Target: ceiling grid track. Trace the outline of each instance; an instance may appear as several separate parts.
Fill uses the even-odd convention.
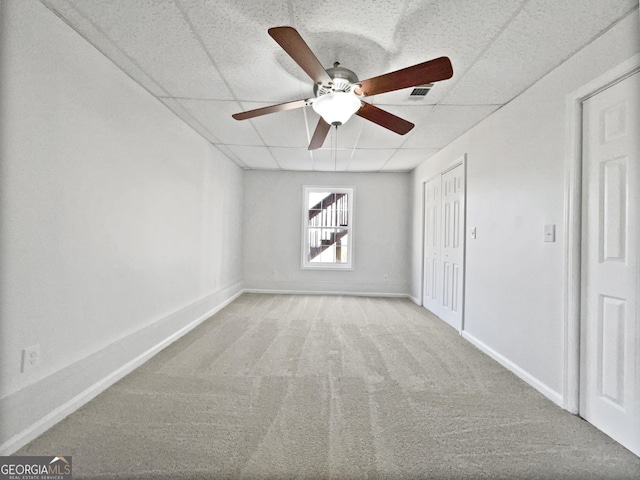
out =
[[[48,0],[41,0],[42,4],[59,18],[112,63],[133,81],[155,98],[159,100],[161,104],[180,119],[213,146],[222,153],[225,157],[230,157],[227,153],[221,150],[217,144],[193,127],[185,118],[178,114],[170,107],[166,103],[162,102],[163,98],[170,99],[174,99],[155,77],[148,72],[133,58],[126,52],[98,25],[83,11],[79,7],[72,3],[65,0],[65,4],[88,23],[97,32],[116,50],[140,72],[144,74],[149,82],[154,84],[163,95],[158,96],[147,87],[118,64],[111,58],[89,38],[81,32],[55,9]],[[209,130],[186,109],[182,108],[183,114],[196,124],[200,126],[205,132]],[[246,165],[240,159],[234,158],[229,158],[241,168],[246,168]],[[219,144],[223,143],[218,140]]]
[[[484,0],[475,3],[462,0],[389,0],[359,5],[337,1],[306,3],[299,0],[161,0],[103,2],[80,0],[33,0],[39,2],[226,157],[243,169],[328,170],[331,151],[327,134],[333,124],[341,125],[338,164],[341,171],[410,171],[520,95],[599,38],[631,33],[638,10],[637,0],[589,0],[588,4],[542,0]],[[409,89],[425,85],[417,81],[426,79],[419,67],[434,61],[415,63],[441,55],[452,58],[455,76],[442,83],[419,102],[407,97]],[[294,109],[303,110],[262,121],[253,117]],[[352,71],[339,64],[325,68],[320,59],[338,58]],[[309,34],[313,52],[293,27]],[[366,77],[378,70],[383,74],[360,81],[356,73]],[[268,105],[292,95],[301,99]],[[337,110],[326,106],[340,98]],[[255,108],[235,114],[234,108]],[[251,121],[240,126],[231,119]],[[413,66],[385,73],[408,64]],[[368,121],[349,119],[352,115]]]
[[[203,51],[220,77],[224,84],[236,103],[241,106],[240,101],[232,89],[230,84],[223,74],[206,45],[201,36],[189,18],[187,13],[184,9],[179,0],[173,0],[173,1],[187,25],[201,47]],[[267,150],[279,169],[283,169],[280,164],[268,147],[266,142],[252,121],[250,123],[252,127],[262,142],[262,146]],[[243,168],[247,168],[246,164]]]

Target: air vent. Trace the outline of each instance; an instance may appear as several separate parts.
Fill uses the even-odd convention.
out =
[[[427,84],[415,88],[413,89],[408,98],[411,100],[419,100],[424,99],[430,90],[433,86],[433,84]]]

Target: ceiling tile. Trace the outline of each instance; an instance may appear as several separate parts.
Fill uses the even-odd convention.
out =
[[[330,68],[337,61],[344,67],[354,71],[361,80],[379,75],[388,71],[390,54],[398,49],[395,36],[404,8],[405,0],[375,0],[367,2],[310,2],[306,0],[291,0],[294,21],[294,25],[323,65]]]
[[[312,155],[307,148],[292,148],[270,147],[269,149],[281,168],[287,170],[300,170],[309,171],[313,170],[313,162]]]
[[[304,110],[311,107],[302,107],[304,108],[279,112],[257,117],[249,120],[254,126],[266,145],[280,147],[307,147],[309,142],[305,120],[305,115]],[[271,103],[241,102],[243,111],[255,109],[271,105]]]
[[[406,170],[449,143],[517,95],[594,38],[638,4],[636,0],[582,0],[576,3],[553,0],[486,0],[471,2],[444,0],[372,0],[368,3],[310,2],[303,0],[134,0],[41,0],[128,74],[155,95],[175,113],[239,165],[247,168],[337,170]],[[372,97],[366,100],[415,124],[415,128],[403,137],[357,116],[336,130],[331,128],[322,148],[310,153],[305,149],[320,117],[309,107],[238,122],[230,115],[251,108],[313,97],[313,82],[267,33],[268,28],[283,25],[295,26],[321,63],[329,68],[336,60],[363,80],[444,55],[452,58],[454,78],[437,83],[422,102],[408,100],[409,88]],[[337,163],[333,158],[334,144],[338,149]]]
[[[440,149],[400,149],[381,169],[381,171],[410,171],[419,165],[431,156],[438,152]]]
[[[434,108],[430,105],[421,105],[417,106],[379,106],[390,113],[413,123],[417,126],[406,135],[400,135],[374,123],[358,117],[359,121],[363,123],[362,133],[357,144],[357,148],[367,149],[380,148],[398,148],[404,144],[420,127],[418,122]]]
[[[272,155],[266,147],[251,146],[227,145],[227,148],[243,162],[249,169],[279,169],[280,167]]]
[[[301,32],[306,31],[313,33],[342,33],[347,32],[365,38],[371,38],[388,50],[394,46],[394,34],[402,15],[406,0],[372,0],[368,2],[327,2],[312,4],[307,0],[291,0],[294,19]]]
[[[335,150],[331,149],[323,149],[321,150],[316,150],[312,151],[313,159],[313,170],[320,171],[345,171],[350,160],[353,151],[350,149],[339,149]]]
[[[357,148],[364,149],[379,149],[398,148],[406,141],[407,137],[398,134],[374,123],[370,125],[365,124],[362,129],[362,134],[357,144]],[[362,122],[367,122],[367,120],[361,119]]]
[[[398,49],[392,60],[391,66],[394,70],[442,56],[448,56],[453,64],[454,78],[440,83],[440,87],[431,92],[431,102],[438,102],[447,91],[454,85],[456,81],[473,63],[480,53],[500,32],[526,0],[499,0],[469,1],[433,0],[426,2],[422,0],[410,0],[401,24],[399,23],[396,38]]]
[[[353,153],[346,169],[349,171],[355,171],[372,172],[380,170],[396,151],[395,149],[356,149]]]
[[[337,127],[332,127],[326,137],[321,149],[331,149],[335,144],[337,137],[337,148],[350,150],[355,148],[358,138],[365,123],[361,118],[354,116],[346,123]],[[312,136],[319,120],[320,116],[311,110],[307,110],[307,114],[309,127],[310,136]]]
[[[238,100],[279,103],[313,96],[313,83],[306,75],[267,33],[268,28],[291,23],[286,2],[272,0],[239,2],[235,0],[219,0],[208,2],[200,0],[180,0],[188,18],[205,45],[212,58]]]
[[[72,0],[78,12],[90,12],[91,20],[117,47],[131,58],[171,96],[193,98],[232,99],[230,92],[214,67],[173,0],[109,0]]]
[[[585,0],[578,2],[559,2],[555,0],[530,0],[519,14],[463,78],[450,91],[445,97],[445,102],[453,104],[504,104],[519,94],[565,60],[626,12],[638,4],[637,0]]]
[[[235,97],[242,101],[268,102],[275,104],[303,99],[314,98],[312,81],[307,79],[301,80],[285,69],[278,62],[274,62],[273,57],[281,56],[271,54],[260,55],[256,53],[256,57],[242,66],[234,69],[226,67],[226,62],[220,62],[222,71]],[[300,69],[296,64],[295,68],[291,67],[290,70]],[[256,52],[262,48],[256,47]],[[266,41],[273,41],[268,37]]]
[[[493,106],[443,106],[439,105],[432,108],[425,120],[420,121],[419,125],[412,134],[402,146],[404,148],[441,148],[450,143],[497,109],[499,107]]]
[[[232,114],[242,110],[237,102],[229,101],[202,100],[190,99],[177,99],[178,103],[195,119],[206,129],[211,132],[215,132],[215,136],[223,143],[237,145],[263,145],[263,143],[250,121],[238,121],[232,118]]]

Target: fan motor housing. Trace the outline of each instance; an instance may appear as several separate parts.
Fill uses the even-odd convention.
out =
[[[352,92],[354,85],[359,82],[357,75],[352,71],[344,67],[340,67],[337,61],[332,68],[326,69],[327,74],[332,78],[333,82],[328,85],[314,85],[314,95],[317,97],[334,92]]]

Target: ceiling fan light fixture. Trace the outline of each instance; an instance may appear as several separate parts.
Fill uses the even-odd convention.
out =
[[[329,125],[341,125],[345,123],[350,119],[352,115],[360,109],[361,105],[360,99],[351,93],[338,91],[326,94],[319,97],[314,100],[312,107]]]

